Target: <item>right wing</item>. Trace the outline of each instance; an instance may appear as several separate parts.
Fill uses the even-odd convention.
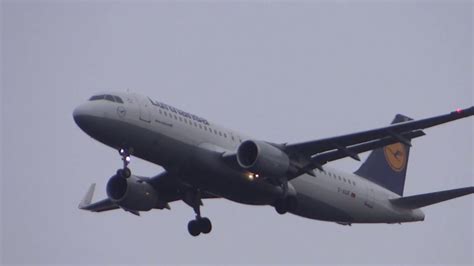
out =
[[[346,157],[350,157],[359,160],[358,153],[359,153],[399,142],[411,146],[410,139],[425,135],[422,129],[431,127],[459,119],[468,117],[474,115],[474,107],[464,109],[459,109],[453,112],[447,114],[419,120],[412,120],[405,118],[404,122],[393,124],[389,126],[340,136],[333,137],[311,141],[292,144],[285,144],[281,146],[284,151],[307,162],[300,166],[305,170],[319,168],[324,164],[330,161],[340,159]]]

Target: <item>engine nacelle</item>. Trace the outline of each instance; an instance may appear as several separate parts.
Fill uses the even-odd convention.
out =
[[[154,188],[149,184],[133,175],[126,179],[122,177],[114,176],[108,181],[106,189],[109,199],[121,207],[127,210],[136,211],[148,211],[157,206],[158,200],[158,194]]]
[[[287,154],[278,148],[265,142],[249,140],[242,143],[237,150],[237,161],[241,167],[264,176],[277,177],[283,177],[288,173],[290,165],[290,160]]]

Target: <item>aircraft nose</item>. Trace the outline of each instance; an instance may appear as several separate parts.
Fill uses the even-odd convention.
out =
[[[84,124],[84,120],[85,120],[87,115],[87,111],[84,105],[79,105],[81,106],[76,107],[73,112],[73,117],[76,124],[80,127],[81,127],[81,124]]]
[[[94,113],[89,104],[85,103],[85,104],[80,105],[74,109],[73,114],[73,118],[75,122],[80,128],[86,132],[87,132],[93,127],[94,121]]]

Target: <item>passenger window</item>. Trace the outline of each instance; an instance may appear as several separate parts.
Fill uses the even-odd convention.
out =
[[[165,110],[164,114],[167,118],[168,115],[167,112]]]
[[[218,135],[217,130],[214,129],[214,133],[217,135]]]
[[[342,181],[347,182],[345,178],[342,179],[344,180]]]
[[[162,116],[162,110],[160,108],[159,112]]]
[[[224,132],[224,137],[227,138],[227,134],[225,133]]]
[[[202,129],[201,123],[200,125],[199,123],[199,128]]]
[[[182,122],[183,122],[182,118],[180,117],[179,116],[179,121]]]
[[[219,136],[222,136],[222,134],[219,130]]]

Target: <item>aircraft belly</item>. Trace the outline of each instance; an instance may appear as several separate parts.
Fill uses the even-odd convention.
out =
[[[220,154],[202,149],[196,149],[190,161],[191,163],[187,173],[183,175],[183,179],[192,184],[221,197],[241,203],[253,205],[263,205],[272,204],[280,196],[282,192],[280,188],[270,184],[263,180],[249,180],[246,176],[244,172],[232,168],[222,160]]]
[[[295,188],[297,192],[298,208],[294,213],[295,214],[307,218],[328,221],[347,222],[352,222],[354,219],[347,208],[344,208],[337,198],[338,197],[337,193],[332,192],[323,182],[317,182],[317,180],[311,180],[312,177],[306,175],[295,179],[291,183]],[[324,177],[315,177],[319,179]]]
[[[169,170],[178,172],[182,180],[191,185],[200,188],[218,196],[234,201],[245,204],[260,205],[272,204],[282,191],[265,182],[257,182],[248,180],[241,171],[234,170],[222,161],[218,153],[208,151],[193,145],[156,132],[146,127],[132,126],[129,124],[123,124],[119,121],[113,120],[101,123],[110,123],[107,127],[115,134],[106,135],[100,139],[100,141],[114,148],[123,147],[133,147],[133,155],[156,164],[160,165]],[[119,132],[125,132],[121,135]]]

